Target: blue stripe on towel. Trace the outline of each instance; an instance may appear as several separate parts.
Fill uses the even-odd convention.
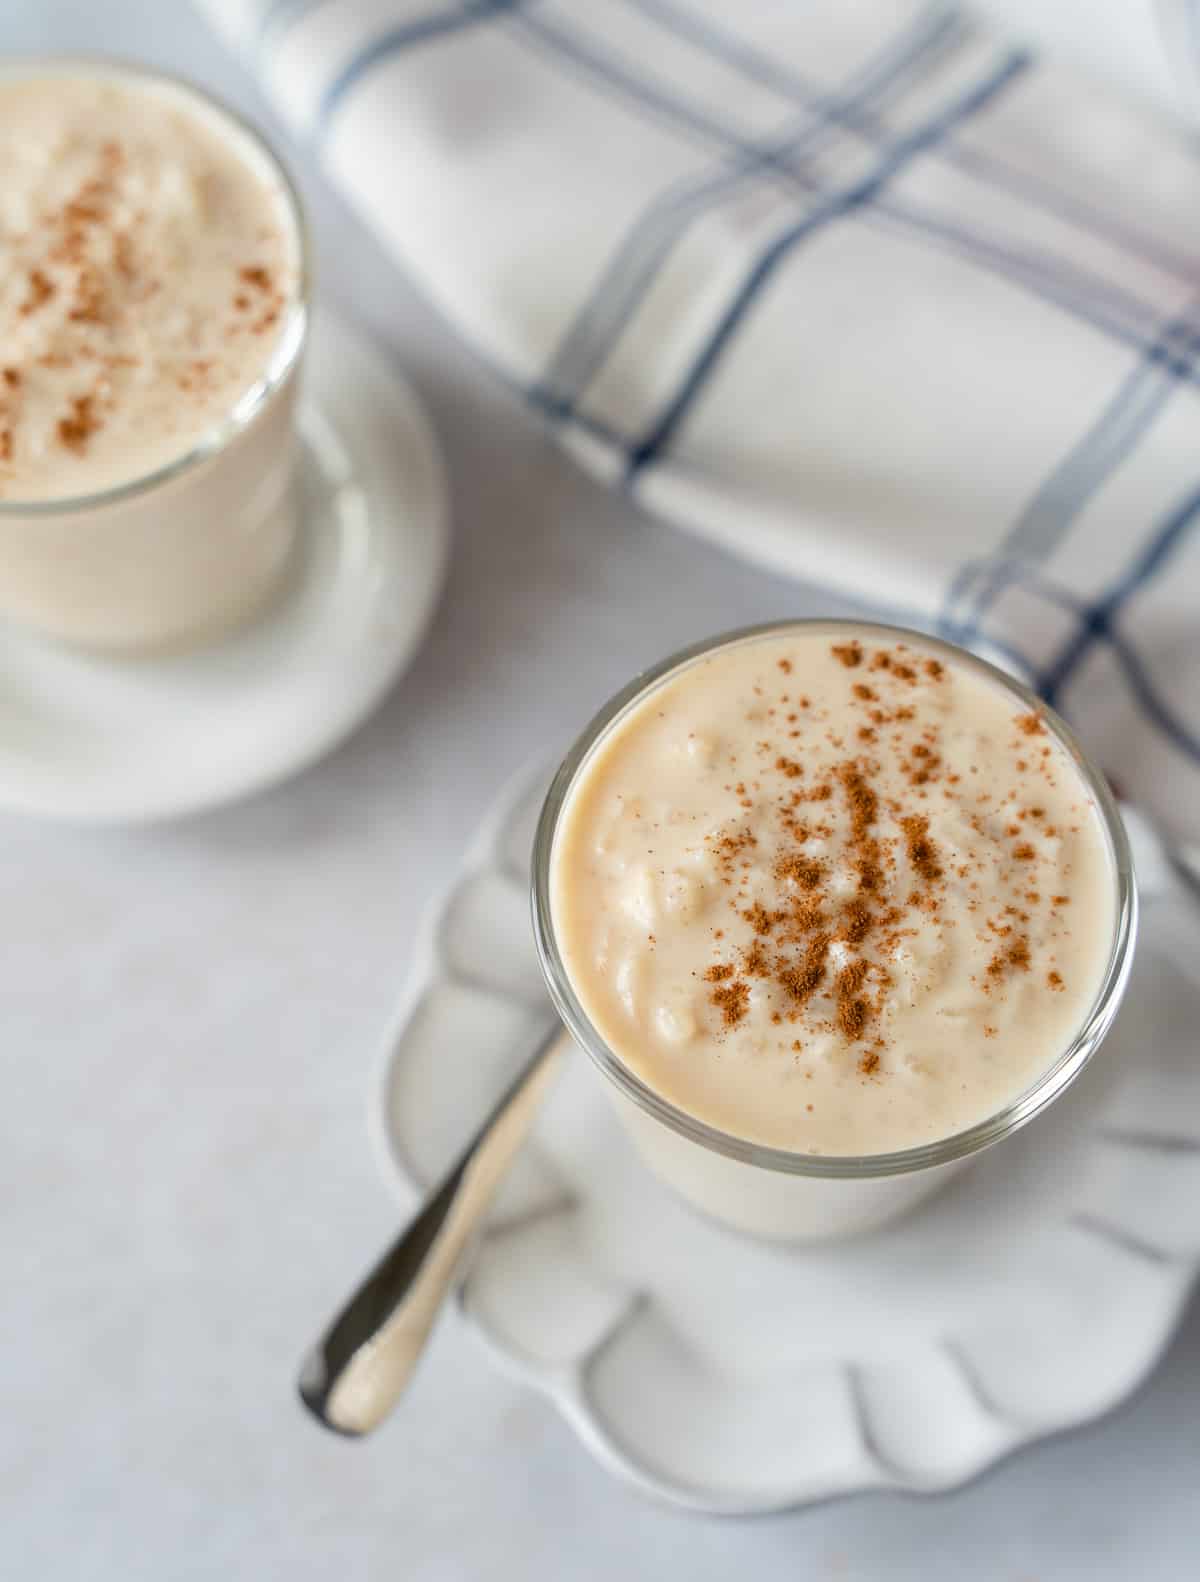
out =
[[[1093,641],[1102,641],[1108,646],[1118,667],[1146,716],[1179,751],[1200,763],[1200,735],[1177,716],[1160,695],[1140,656],[1116,625],[1115,612],[1100,616],[1075,596],[1025,567],[1017,567],[1012,580],[1031,594],[1075,615],[1087,630],[1086,647],[1090,648]],[[1060,692],[1067,677],[1056,675],[1061,662],[1055,662],[1042,677],[1034,676],[1033,685],[1055,705],[1068,715]],[[1176,547],[1194,526],[1199,513],[1192,513],[1181,533],[1178,529],[1176,513],[1169,520],[1171,549]],[[1073,673],[1086,650],[1073,641],[1063,648],[1075,651],[1070,667]],[[1135,591],[1143,582],[1139,578],[1130,591]]]
[[[260,60],[278,43],[282,35],[309,13],[324,4],[326,0],[266,0],[255,22],[256,50]]]
[[[1076,520],[1148,432],[1181,380],[1191,376],[1191,360],[1200,349],[1200,336],[1185,313],[1169,322],[1093,423],[1037,491],[998,550],[984,561],[972,561],[960,571],[949,591],[940,625],[945,633],[968,643],[974,639],[988,610],[1030,561],[1046,561],[1062,543]],[[955,613],[958,606],[975,584],[971,609],[965,616]]]
[[[1110,627],[1105,635],[1116,659],[1137,701],[1148,718],[1176,748],[1196,762],[1200,764],[1200,736],[1181,720],[1165,705],[1151,681],[1140,657],[1118,630]]]
[[[577,319],[555,371],[571,379],[564,402],[545,389],[525,393],[546,414],[570,418],[620,453],[630,442],[610,426],[570,408],[625,328],[678,238],[696,215],[753,174],[769,173],[789,183],[814,207],[758,257],[671,401],[634,448],[627,473],[631,479],[670,444],[739,327],[787,252],[813,231],[852,211],[867,225],[903,229],[924,243],[948,249],[1139,350],[1142,357],[1087,432],[1041,486],[1012,529],[1002,554],[966,569],[953,590],[950,612],[973,586],[973,611],[962,631],[973,636],[986,612],[1010,581],[1071,610],[1079,626],[1040,679],[1047,696],[1058,698],[1098,641],[1107,644],[1145,714],[1182,750],[1200,759],[1200,739],[1162,702],[1140,657],[1118,627],[1119,617],[1137,591],[1169,564],[1200,518],[1200,489],[1176,506],[1123,576],[1091,607],[1055,591],[1029,568],[1028,559],[1050,555],[1081,513],[1137,446],[1180,382],[1200,383],[1194,365],[1200,334],[1183,321],[1161,327],[1144,301],[1060,257],[1025,249],[1017,221],[1008,240],[883,192],[910,159],[922,152],[1184,279],[1196,280],[1200,265],[1177,250],[986,152],[964,147],[947,137],[958,123],[988,102],[1026,62],[1012,55],[993,81],[909,136],[896,136],[871,102],[917,59],[863,67],[841,94],[822,93],[786,64],[666,0],[622,0],[712,53],[735,70],[790,97],[812,118],[789,138],[749,141],[645,77],[651,66],[623,63],[604,47],[591,48],[576,26],[520,13],[514,35],[537,39],[562,65],[579,70],[717,152],[723,165],[705,179],[660,196],[615,257],[604,288]],[[370,42],[340,71],[323,96],[319,119],[325,125],[368,71],[404,50],[475,25],[514,16],[522,0],[475,0],[399,25]],[[827,192],[789,163],[839,127],[881,144],[875,170],[844,190]],[[263,12],[261,37],[274,40],[320,0],[275,0]],[[938,18],[946,28],[954,12]]]
[[[868,207],[857,208],[863,223],[896,225],[963,257],[1125,344],[1142,348],[1158,328],[1158,316],[1141,300],[1053,256],[1040,258],[991,241],[933,213],[879,198]],[[738,153],[754,154],[755,146],[655,84],[647,86],[633,68],[607,48],[598,48],[583,35],[569,35],[561,23],[529,26],[527,17],[514,35],[542,45],[560,62],[581,72],[595,85],[615,92],[641,112],[650,111],[656,120],[673,120],[685,134],[700,138],[706,145],[723,142]],[[772,159],[770,166],[804,192],[824,191],[782,161]],[[538,392],[545,406],[564,418],[576,416],[576,404],[544,390]]]
[[[1138,234],[1118,219],[1090,207],[1075,196],[1051,186],[1032,173],[1008,165],[988,153],[948,143],[937,150],[938,157],[1132,253],[1190,283],[1200,277],[1200,256],[1186,257],[1163,245],[1159,240]],[[664,27],[696,43],[725,64],[741,70],[750,79],[808,106],[821,92],[815,83],[793,68],[747,44],[745,40],[664,0],[623,0],[626,4],[659,22]],[[860,135],[886,140],[890,130],[866,105],[833,106],[827,112]],[[963,13],[955,7],[937,4],[932,8],[948,20],[962,19]],[[1200,0],[1192,0],[1194,9],[1200,15]]]
[[[1029,65],[1029,56],[1023,51],[1008,52],[983,80],[917,130],[901,138],[870,175],[819,204],[810,214],[774,241],[760,257],[684,379],[680,389],[652,429],[634,449],[627,474],[631,480],[665,448],[704,387],[725,348],[780,263],[799,242],[847,212],[869,203],[908,163],[966,119],[987,107]]]
[[[655,198],[614,251],[600,282],[580,311],[548,364],[542,383],[546,403],[567,415],[619,339],[660,272],[670,250],[678,245],[689,227],[768,166],[826,145],[852,109],[890,96],[890,91],[906,86],[912,70],[938,60],[937,49],[963,31],[939,3],[925,11],[852,76],[838,94],[815,93],[799,127],[787,135],[737,148],[717,174],[680,182]]]
[[[881,216],[915,230],[922,238],[941,243],[1128,344],[1142,346],[1151,332],[1153,316],[1148,308],[1125,293],[1114,293],[1103,282],[1081,278],[1079,270],[1070,270],[1061,278],[1054,278],[1064,268],[1060,260],[1022,257],[937,218],[884,202],[864,212],[869,221]],[[772,165],[802,188],[804,184],[781,160],[764,158],[763,151],[667,93],[646,85],[622,69],[622,64],[575,39],[561,26],[539,21],[513,35],[536,38],[551,47],[559,60],[587,71],[591,77],[629,97],[640,110],[652,110],[712,145]],[[326,94],[323,116],[327,116],[368,69],[399,51],[450,31],[515,12],[521,0],[479,0],[473,4],[437,13],[395,29],[372,42],[344,68]],[[1077,295],[1080,289],[1095,296],[1115,298],[1105,310]],[[556,405],[554,392],[538,390],[539,402],[548,410]],[[572,402],[556,403],[560,416],[577,416]]]
[[[523,0],[468,0],[461,7],[440,10],[419,19],[396,26],[373,40],[349,61],[330,83],[322,97],[317,116],[318,129],[323,133],[348,94],[369,71],[381,63],[413,47],[485,22],[516,9]]]
[[[1155,686],[1139,654],[1116,625],[1116,610],[1099,616],[1082,601],[1022,566],[1015,570],[1013,581],[1031,594],[1073,614],[1080,620],[1082,642],[1077,638],[1064,647],[1063,654],[1069,658],[1069,673],[1073,673],[1094,642],[1105,642],[1147,719],[1181,752],[1200,764],[1200,736],[1169,707]],[[1035,675],[1032,684],[1053,704],[1068,715],[1061,692],[1068,677],[1059,658],[1041,677]],[[1195,525],[1197,513],[1190,515],[1183,531],[1171,530],[1170,548],[1175,548]],[[1130,591],[1136,591],[1144,579],[1138,579]]]
[[[1122,609],[1136,593],[1158,574],[1194,529],[1200,516],[1200,488],[1196,488],[1178,504],[1135,557],[1130,568],[1103,597],[1089,605],[1079,630],[1064,646],[1042,677],[1042,692],[1052,703],[1078,669],[1098,638],[1105,638],[1120,645],[1123,641],[1113,627]],[[1180,728],[1175,726],[1171,734],[1178,734]]]
[[[690,177],[656,196],[615,249],[597,287],[575,317],[541,378],[545,404],[567,416],[618,341],[661,271],[672,248],[679,246],[688,229],[766,167],[824,146],[834,136],[848,108],[887,97],[907,85],[913,69],[937,61],[938,48],[962,31],[938,4],[910,24],[851,78],[837,95],[814,95],[813,103],[794,132],[739,146],[724,158],[724,168],[714,176]]]
[[[913,233],[924,242],[934,242],[1011,282],[1109,335],[1112,339],[1144,351],[1152,345],[1159,321],[1151,306],[1131,294],[1054,257],[1040,258],[995,242],[922,207],[887,199],[874,203],[868,214],[873,221],[886,220]],[[1200,380],[1189,366],[1181,364],[1181,376],[1200,385]]]

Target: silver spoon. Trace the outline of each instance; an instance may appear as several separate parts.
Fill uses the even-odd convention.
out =
[[[455,1163],[327,1329],[302,1366],[299,1382],[301,1400],[328,1429],[356,1437],[372,1431],[389,1413],[406,1386],[444,1302],[463,1267],[474,1234],[525,1137],[561,1061],[568,1038],[557,1020]]]

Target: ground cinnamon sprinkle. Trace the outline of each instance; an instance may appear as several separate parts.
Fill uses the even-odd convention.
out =
[[[868,963],[860,959],[847,964],[839,973],[835,985],[835,993],[840,1000],[857,994],[866,980],[869,970]]]
[[[30,273],[28,294],[18,311],[23,316],[28,316],[37,310],[54,295],[56,289],[53,283],[41,269],[35,268]]]
[[[97,271],[90,266],[85,265],[80,268],[75,288],[74,302],[68,313],[68,318],[73,321],[91,323],[103,322],[105,315],[105,294],[103,284]]]
[[[803,889],[811,891],[820,884],[824,871],[823,864],[797,854],[786,854],[777,860],[774,870],[777,878],[792,880]]]
[[[864,842],[852,860],[857,877],[860,892],[866,894],[874,894],[881,889],[883,882],[883,870],[878,858],[877,842]]]
[[[940,863],[936,846],[929,836],[929,819],[922,815],[911,815],[900,819],[900,825],[905,837],[908,859],[915,872],[930,885],[943,878],[943,869]]]
[[[937,779],[941,766],[941,758],[923,743],[917,743],[911,749],[913,758],[918,761],[914,764],[905,763],[902,767],[907,771],[910,784],[919,787]]]
[[[725,857],[730,858],[757,844],[756,837],[749,831],[744,830],[736,833],[727,833],[718,838],[716,842],[716,849],[719,854]]]
[[[186,440],[191,412],[177,422],[176,388],[197,392],[197,408],[216,407],[228,389],[230,406],[258,374],[251,353],[231,353],[213,379],[200,382],[186,364],[189,352],[241,334],[272,329],[287,309],[291,290],[289,265],[276,262],[277,226],[268,214],[232,215],[229,232],[198,211],[180,239],[170,207],[155,200],[158,183],[194,182],[200,192],[229,178],[237,159],[221,160],[183,124],[190,114],[157,104],[156,94],[137,123],[138,150],[102,133],[130,108],[140,118],[142,103],[96,105],[92,125],[85,114],[77,130],[64,107],[68,145],[33,191],[30,171],[11,170],[18,213],[24,197],[31,199],[27,224],[8,227],[0,243],[15,290],[8,304],[0,309],[0,397],[27,386],[21,408],[4,411],[2,421],[20,465],[33,476],[38,492],[54,486],[64,450],[77,457],[91,449],[117,456],[123,441],[169,448],[177,431]],[[179,308],[163,299],[165,276],[175,272]],[[261,183],[253,170],[246,170],[243,196],[259,196]],[[241,319],[228,304],[235,293],[242,300]],[[128,432],[122,425],[127,408],[134,418]],[[154,402],[169,382],[170,400]],[[104,445],[88,443],[104,427]],[[129,378],[123,370],[137,366],[144,372]],[[12,127],[3,140],[11,152]]]
[[[239,269],[239,278],[248,284],[262,291],[269,291],[272,286],[272,281],[269,271],[261,266],[246,266]]]
[[[801,898],[794,903],[787,914],[787,922],[790,932],[794,935],[802,935],[824,926],[826,918],[822,899],[809,899]]]
[[[1002,950],[996,953],[989,962],[987,969],[988,976],[994,980],[1002,978],[1009,967],[1022,971],[1030,971],[1031,957],[1028,941],[1022,936],[1018,936]]]
[[[102,426],[102,421],[96,411],[94,397],[89,394],[74,398],[68,416],[60,419],[57,425],[58,437],[65,447],[80,455],[86,448],[88,439]]]
[[[818,934],[808,945],[800,962],[793,963],[782,960],[777,965],[777,980],[798,1008],[811,998],[824,978],[826,970],[826,957],[830,941],[828,934]]]
[[[836,1022],[838,1029],[849,1042],[858,1041],[864,1034],[868,1020],[868,1011],[866,1001],[860,998],[852,1000],[837,1000]]]
[[[874,926],[874,917],[870,908],[862,899],[858,898],[849,902],[843,912],[837,938],[847,943],[857,944],[863,942]]]
[[[862,958],[850,963],[840,971],[835,983],[836,1013],[835,1019],[839,1031],[852,1043],[863,1036],[871,1014],[870,1006],[861,992],[869,973],[868,965]]]
[[[1022,807],[1012,739],[1006,747],[1007,785],[971,780],[977,772],[969,763],[950,773],[940,711],[898,703],[920,681],[950,684],[948,666],[897,644],[877,648],[852,639],[830,647],[840,667],[872,673],[872,684],[848,676],[835,693],[797,700],[781,678],[794,674],[793,660],[776,660],[779,677],[758,676],[746,717],[753,730],[753,767],[731,755],[724,792],[770,819],[756,834],[732,825],[706,839],[737,924],[724,962],[696,967],[724,1030],[749,1021],[760,1028],[804,1022],[821,1040],[835,1034],[864,1077],[885,1079],[894,1014],[893,987],[920,973],[925,948],[953,945],[949,930],[991,941],[972,962],[972,983],[997,998],[1008,992],[1005,981],[1036,968],[1040,992],[1062,991],[1063,978],[1035,956],[1031,938],[1041,944],[1050,898],[1003,862],[1006,850],[1018,864],[1038,857],[1028,819],[1045,819],[1045,808]],[[949,823],[945,840],[933,838],[943,804],[995,853],[997,894],[989,899],[979,879],[991,858],[971,851]],[[861,706],[857,739],[874,745],[845,749],[854,732],[844,720],[850,701]],[[1042,733],[1042,716],[1032,712],[1017,719],[1022,736]],[[770,1046],[800,1055],[800,1038]],[[813,710],[796,726],[796,703]],[[952,855],[955,896],[946,890]],[[704,943],[721,938],[724,930],[708,929]],[[981,1036],[999,1037],[998,1028],[988,1025]]]
[[[721,1014],[724,1025],[728,1028],[734,1027],[746,1016],[749,1000],[749,986],[739,980],[714,989],[710,998]]]
[[[743,954],[743,970],[748,976],[759,977],[766,977],[770,975],[772,970],[772,964],[760,939],[756,939],[749,948]]]
[[[861,839],[876,820],[878,811],[878,795],[869,785],[857,765],[852,762],[841,765],[837,772],[847,798],[851,819],[852,834],[857,839]]]

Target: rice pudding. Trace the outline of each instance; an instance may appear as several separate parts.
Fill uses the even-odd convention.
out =
[[[85,641],[138,644],[217,622],[258,601],[280,571],[290,544],[291,403],[288,385],[302,331],[303,249],[295,199],[277,163],[251,133],[193,89],[154,75],[98,62],[8,66],[0,77],[0,418],[0,602],[21,619]],[[139,484],[163,489],[148,508]]]
[[[1112,959],[1118,891],[1106,815],[1050,720],[966,656],[885,628],[787,627],[712,648],[654,685],[603,733],[575,774],[557,818],[547,881],[552,927],[563,967],[585,1015],[613,1054],[668,1104],[728,1136],[814,1158],[898,1153],[949,1138],[1004,1110],[1067,1050],[1094,1009]]]

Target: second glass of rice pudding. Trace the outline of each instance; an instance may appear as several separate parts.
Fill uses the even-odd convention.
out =
[[[307,242],[298,197],[284,169],[256,132],[200,91],[163,74],[99,57],[9,61],[0,70],[0,596],[0,613],[50,636],[87,647],[128,652],[191,644],[247,619],[269,601],[285,577],[296,535],[294,413],[308,320]]]
[[[782,1239],[824,1238],[867,1230],[912,1207],[978,1153],[1030,1121],[1076,1079],[1114,1019],[1131,966],[1137,912],[1128,844],[1110,792],[1063,722],[1026,689],[976,656],[921,634],[869,623],[802,621],[760,627],[703,642],[632,681],[589,725],[558,771],[543,809],[534,850],[534,924],[545,980],[564,1022],[606,1079],[606,1087],[650,1168],[705,1214],[751,1234]]]

